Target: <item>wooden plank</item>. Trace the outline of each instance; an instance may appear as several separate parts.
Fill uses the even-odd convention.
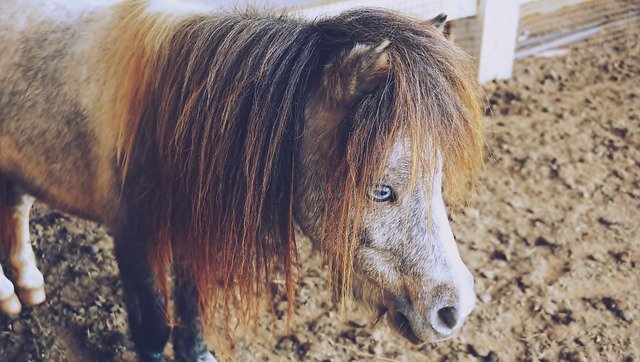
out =
[[[572,43],[578,41],[586,39],[595,35],[601,31],[602,27],[593,27],[595,28],[590,28],[571,34],[566,35],[540,44],[535,46],[518,51],[515,55],[515,60],[520,59],[535,55],[542,52],[564,46]]]
[[[482,37],[480,45],[479,66],[479,82],[484,83],[494,79],[505,79],[511,76],[515,54],[518,26],[520,5],[518,1],[510,0],[481,0],[480,12],[479,15],[482,26]]]
[[[400,11],[410,15],[425,19],[433,17],[440,13],[444,13],[448,15],[448,20],[459,19],[476,15],[477,11],[477,4],[476,0],[424,0],[402,1],[378,0],[343,0],[341,1],[316,1],[311,4],[291,7],[293,11],[298,13],[307,18],[313,19],[319,17],[335,15],[346,10],[358,7],[380,7]]]
[[[586,2],[591,0],[520,0],[520,4],[522,5],[521,12],[522,17],[530,15],[541,13],[550,13],[559,10],[564,7],[576,5]]]

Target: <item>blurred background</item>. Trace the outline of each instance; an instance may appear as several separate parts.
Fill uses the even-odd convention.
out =
[[[479,78],[486,92],[487,159],[479,190],[467,207],[452,213],[453,225],[462,258],[475,276],[478,305],[458,335],[448,341],[420,346],[408,345],[387,328],[385,322],[373,327],[370,320],[354,313],[345,320],[329,305],[322,259],[306,242],[301,242],[301,277],[293,322],[286,328],[286,299],[282,285],[274,283],[276,317],[265,313],[257,330],[239,334],[234,357],[239,361],[605,361],[640,361],[640,118],[640,0],[349,0],[337,1],[284,0],[254,1],[260,7],[281,7],[310,18],[329,15],[354,6],[384,6],[426,19],[443,12],[451,19],[444,27],[450,38],[475,57]],[[111,251],[112,242],[102,227],[55,212],[38,204],[31,224],[32,240],[45,278],[49,299],[44,306],[23,312],[21,319],[11,321],[0,318],[0,361],[133,361],[116,264]],[[222,8],[245,5],[245,0],[219,1]]]

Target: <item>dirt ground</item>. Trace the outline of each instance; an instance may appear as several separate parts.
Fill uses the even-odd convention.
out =
[[[234,354],[237,361],[344,361],[357,360],[414,361],[501,360],[640,361],[640,31],[636,26],[614,36],[596,38],[572,45],[566,55],[553,58],[529,58],[517,63],[513,79],[486,87],[491,106],[487,120],[489,145],[491,152],[478,194],[474,196],[469,207],[452,215],[461,255],[476,277],[477,307],[457,337],[441,343],[413,347],[401,341],[382,323],[372,329],[367,318],[352,316],[342,320],[335,309],[328,308],[324,269],[320,257],[304,242],[301,249],[303,281],[298,290],[295,317],[288,335],[284,320],[285,301],[276,304],[276,319],[265,314],[255,332],[239,334]],[[127,335],[121,288],[112,251],[112,242],[101,227],[38,206],[31,224],[35,249],[47,284],[48,301],[37,309],[24,311],[17,320],[0,317],[0,361],[134,361]]]

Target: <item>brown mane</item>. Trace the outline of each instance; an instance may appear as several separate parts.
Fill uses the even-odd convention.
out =
[[[342,186],[327,188],[328,200],[343,200],[327,204],[326,247],[339,295],[344,295],[350,281],[351,259],[357,233],[349,233],[366,201],[363,190],[380,177],[382,156],[388,152],[394,136],[405,131],[412,144],[414,179],[421,164],[430,170],[439,154],[443,156],[447,192],[454,199],[474,181],[482,162],[482,135],[478,89],[465,54],[450,44],[435,28],[387,11],[362,9],[314,22],[305,22],[280,15],[261,15],[251,11],[237,14],[172,16],[146,13],[145,2],[132,1],[122,4],[122,17],[112,40],[115,45],[106,61],[114,95],[105,101],[104,110],[110,117],[111,132],[118,135],[117,150],[126,175],[125,186],[141,202],[135,210],[147,224],[140,226],[153,233],[154,263],[158,280],[164,287],[166,271],[172,262],[186,266],[196,284],[204,325],[211,330],[217,307],[222,307],[227,321],[232,307],[251,315],[272,276],[281,269],[285,274],[289,300],[293,297],[292,266],[296,257],[293,210],[298,147],[305,125],[305,101],[312,83],[332,55],[357,43],[375,44],[390,39],[391,74],[387,83],[355,104],[341,125],[337,148],[325,167],[335,171],[331,180]]]

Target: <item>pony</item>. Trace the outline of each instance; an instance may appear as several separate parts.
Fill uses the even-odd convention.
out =
[[[252,10],[223,12],[204,5],[173,0],[1,0],[0,5],[0,193],[2,241],[14,276],[13,282],[0,272],[0,311],[16,315],[23,305],[37,305],[45,300],[44,280],[29,244],[28,211],[36,198],[61,211],[104,224],[110,230],[123,284],[130,333],[140,361],[161,361],[166,342],[172,337],[177,359],[192,361],[214,360],[204,340],[221,320],[228,331],[230,321],[249,319],[270,296],[267,286],[278,275],[284,276],[291,312],[297,257],[295,231],[298,226],[327,258],[331,289],[337,303],[352,299],[365,308],[373,310],[411,343],[438,341],[454,335],[474,307],[473,277],[458,254],[443,197],[456,204],[474,187],[483,162],[482,96],[468,57],[442,34],[443,15],[426,22],[382,9],[364,8],[310,21],[282,13]],[[166,308],[172,291],[175,300],[173,313]]]

